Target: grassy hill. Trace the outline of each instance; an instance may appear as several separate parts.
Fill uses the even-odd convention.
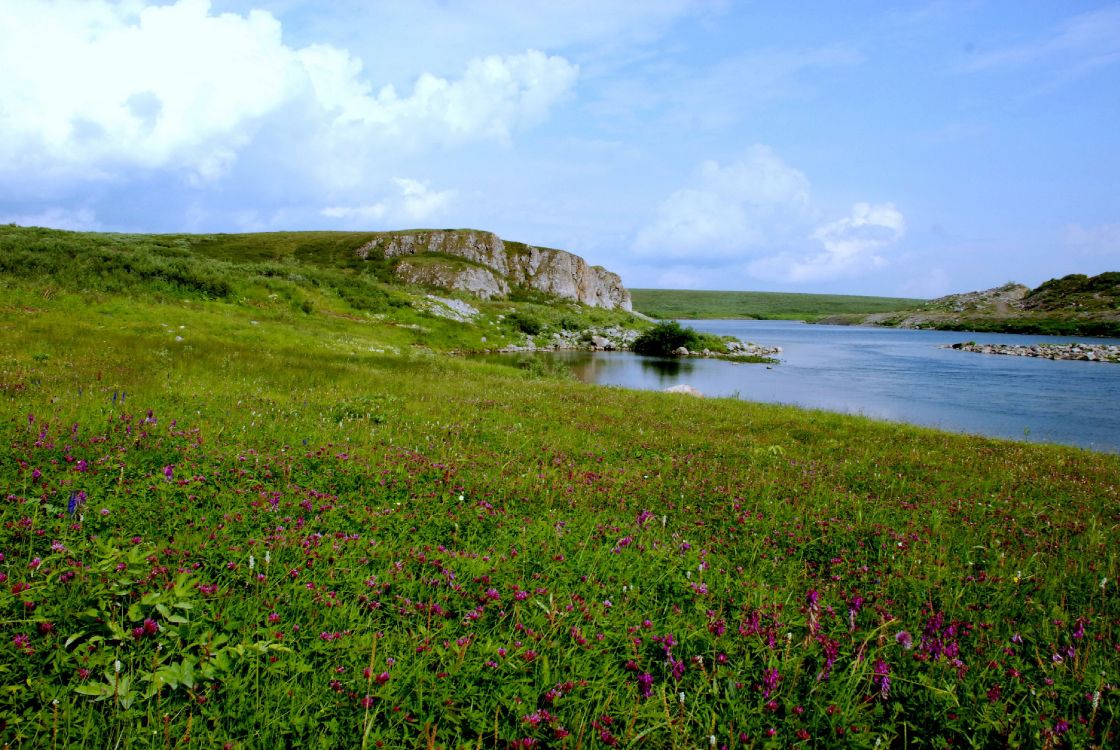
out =
[[[467,295],[403,285],[394,277],[391,260],[359,257],[354,251],[381,233],[317,232],[199,235],[164,235],[84,233],[0,225],[0,281],[9,289],[41,294],[67,293],[91,302],[124,297],[197,306],[215,302],[258,315],[315,328],[334,318],[356,318],[364,322],[364,329],[388,348],[425,347],[439,351],[477,351],[524,343],[528,331],[544,345],[554,333],[617,325],[643,325],[628,313],[593,308],[522,291],[514,299],[485,302]],[[432,291],[443,297],[459,298],[480,312],[469,324],[441,317],[425,296]],[[427,256],[411,262],[430,262]]]
[[[0,743],[7,747],[386,747],[498,748],[883,746],[1115,747],[1120,726],[1120,554],[1120,457],[1073,449],[984,439],[787,407],[588,386],[439,353],[478,341],[480,327],[500,339],[512,302],[492,303],[470,327],[422,311],[424,291],[390,286],[312,254],[282,260],[214,246],[202,257],[196,238],[113,237],[0,228],[0,673]],[[523,314],[607,314],[537,305],[515,309]]]
[[[666,319],[719,319],[723,318],[816,320],[830,315],[847,314],[864,314],[914,309],[926,301],[918,299],[860,296],[787,293],[645,289],[631,289],[634,309],[652,317]]]
[[[950,295],[933,300],[915,310],[896,313],[881,313],[845,321],[917,328],[1073,336],[1099,336],[1120,337],[1120,273],[1110,272],[1091,277],[1075,273],[1058,279],[1052,279],[1033,289],[1012,282],[993,289]]]

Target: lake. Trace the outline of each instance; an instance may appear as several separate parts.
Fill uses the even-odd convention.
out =
[[[817,408],[988,436],[1076,445],[1101,451],[1120,452],[1120,364],[1051,360],[971,353],[938,347],[957,342],[1032,344],[1083,341],[1120,344],[1120,340],[816,325],[790,321],[703,320],[681,322],[698,330],[784,348],[779,365],[738,364],[716,359],[646,357],[626,352],[565,351],[552,354],[570,364],[577,377],[586,382],[640,389],[662,390],[677,384],[689,384],[707,395]]]

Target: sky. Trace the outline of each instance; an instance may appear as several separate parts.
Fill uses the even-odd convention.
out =
[[[930,297],[1017,281],[1033,286],[1056,276],[1120,269],[1120,3],[1073,0],[926,0],[921,2],[688,0],[123,0],[0,0],[0,222],[81,230],[143,232],[231,232],[328,229],[477,228],[529,244],[566,249],[620,274],[627,287],[784,291]]]

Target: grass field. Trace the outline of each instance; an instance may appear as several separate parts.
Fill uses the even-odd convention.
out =
[[[399,321],[365,315],[323,284],[309,313],[288,300],[244,293],[259,282],[231,258],[228,295],[85,288],[64,275],[0,273],[0,477],[6,490],[0,517],[0,745],[16,748],[324,747],[563,748],[622,747],[1107,747],[1117,745],[1120,672],[1120,458],[1073,449],[989,440],[794,408],[593,387],[446,356],[422,340],[454,348],[459,335],[406,306]],[[293,296],[314,288],[293,280]]]
[[[634,309],[652,317],[664,319],[779,319],[816,320],[830,315],[865,314],[913,309],[923,304],[926,300],[916,299],[862,296],[786,293],[644,289],[631,289]]]

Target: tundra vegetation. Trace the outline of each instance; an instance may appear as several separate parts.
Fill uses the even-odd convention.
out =
[[[770,292],[647,289],[631,289],[634,309],[652,317],[664,319],[782,319],[816,321],[828,316],[845,315],[861,315],[909,310],[924,305],[925,299]]]
[[[304,261],[202,260],[193,243],[0,230],[0,383],[3,504],[0,508],[0,743],[8,747],[440,747],[444,748],[1116,746],[1120,707],[1119,458],[1070,448],[999,441],[779,406],[592,387],[442,354],[488,336],[523,335],[505,324],[510,305],[546,323],[559,309],[497,301],[472,325],[429,316],[413,305],[415,293]],[[84,244],[107,263],[84,260]],[[574,308],[566,316],[607,314]]]

